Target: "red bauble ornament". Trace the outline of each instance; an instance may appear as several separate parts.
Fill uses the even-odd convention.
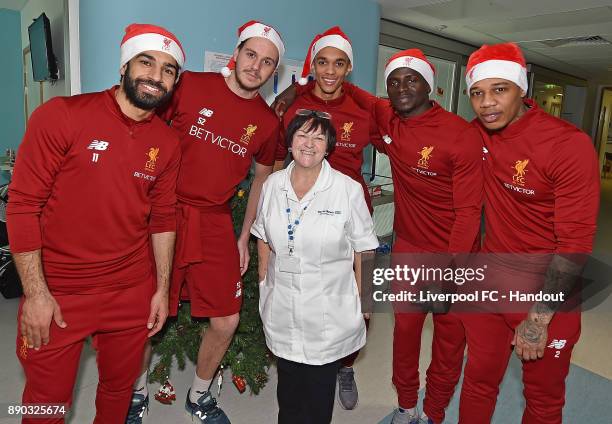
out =
[[[172,402],[176,400],[176,396],[174,388],[170,381],[166,379],[166,382],[162,385],[154,396],[156,400],[163,404],[172,404]]]
[[[232,380],[237,389],[240,393],[244,393],[246,389],[246,381],[243,377],[235,375],[232,378]]]

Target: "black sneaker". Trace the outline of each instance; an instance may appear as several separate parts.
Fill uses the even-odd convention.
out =
[[[142,418],[146,410],[148,413],[149,400],[149,396],[145,396],[137,393],[133,393],[130,407],[126,419],[125,424],[142,424]]]
[[[191,389],[189,389],[186,397],[185,408],[192,418],[198,419],[198,423],[205,424],[231,424],[228,417],[226,415],[217,405],[216,399],[211,395],[210,391],[204,392],[198,399],[196,403],[191,402],[190,397],[190,393]]]
[[[343,409],[348,410],[352,410],[357,406],[358,400],[358,392],[356,383],[354,377],[354,372],[352,367],[341,367],[337,375],[338,385],[338,399]]]

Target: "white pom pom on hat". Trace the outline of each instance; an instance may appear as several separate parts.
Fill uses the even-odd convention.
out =
[[[223,77],[229,77],[231,75],[231,71],[233,71],[228,67],[230,66],[224,66],[221,70],[221,75],[222,73]],[[234,67],[231,68],[234,69]]]

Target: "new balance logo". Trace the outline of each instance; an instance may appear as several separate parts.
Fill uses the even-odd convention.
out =
[[[207,109],[208,108],[204,108],[198,113],[201,115],[208,117],[212,117],[213,113],[213,110]]]
[[[550,348],[558,350],[563,349],[566,345],[567,341],[565,340],[560,340],[554,339],[548,346],[548,348]]]
[[[89,146],[88,145],[88,149],[103,151],[107,149],[109,145],[109,142],[98,140],[93,140]]]

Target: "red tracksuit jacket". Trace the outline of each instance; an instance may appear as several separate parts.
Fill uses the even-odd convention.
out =
[[[589,137],[573,125],[546,113],[532,100],[524,100],[530,109],[517,121],[500,131],[490,133],[475,119],[474,124],[482,133],[485,145],[484,158],[485,186],[485,237],[483,250],[487,252],[504,253],[591,253],[599,205],[600,181],[596,153]]]
[[[436,102],[432,102],[432,108],[417,117],[402,118],[396,114],[388,101],[382,100],[350,84],[344,84],[358,103],[373,110],[379,131],[384,141],[384,152],[389,156],[393,175],[395,202],[394,230],[400,238],[412,245],[416,252],[469,252],[478,249],[483,186],[482,161],[482,139],[472,126],[460,117],[444,110]]]
[[[25,136],[19,149],[13,178],[10,186],[7,219],[11,251],[17,253],[41,249],[45,276],[50,290],[74,293],[123,287],[138,283],[151,274],[152,268],[149,253],[149,234],[175,230],[175,189],[180,157],[178,136],[155,115],[144,121],[133,121],[122,113],[115,99],[115,87],[103,92],[55,98],[40,106],[30,118]]]

